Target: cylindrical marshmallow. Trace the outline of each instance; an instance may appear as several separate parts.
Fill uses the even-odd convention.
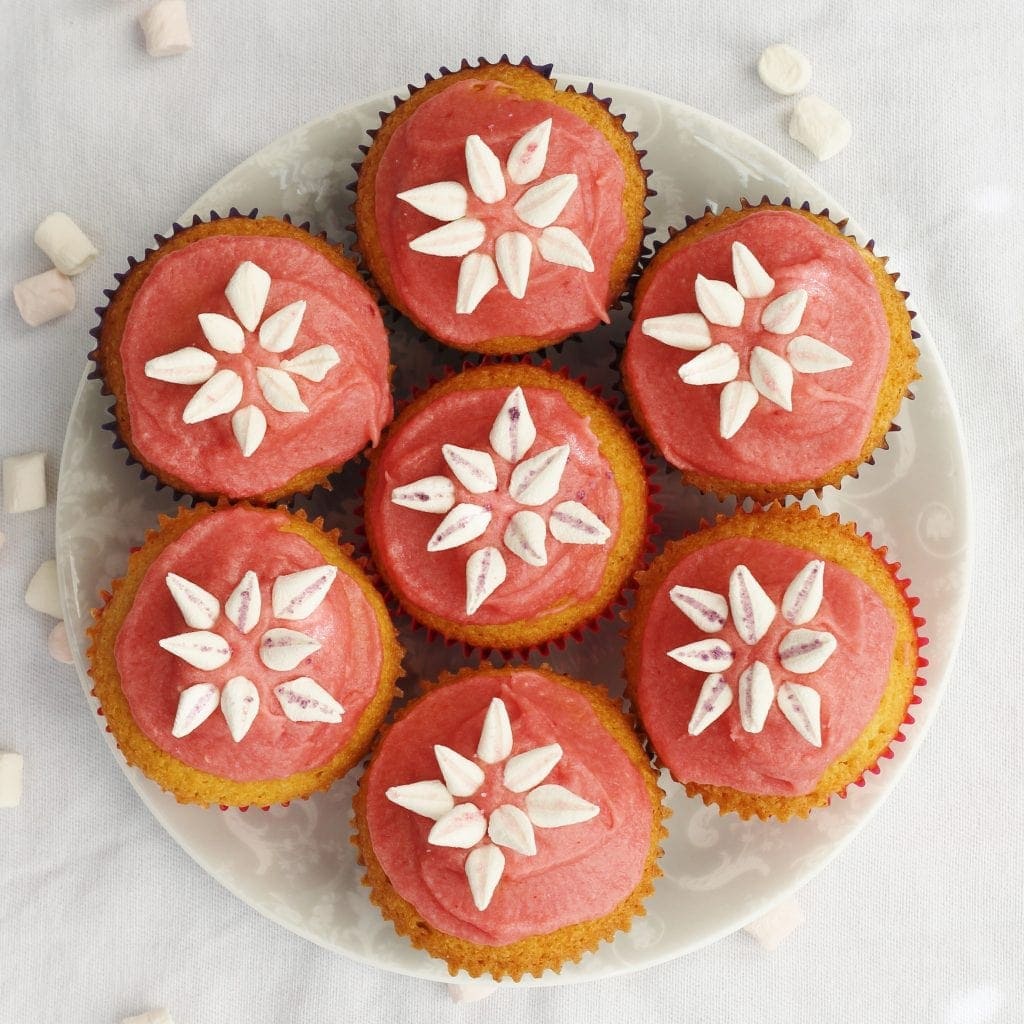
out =
[[[780,95],[792,95],[803,90],[807,85],[811,76],[811,65],[805,55],[791,46],[780,43],[767,47],[760,56],[757,67],[759,76],[765,85]]]
[[[122,1019],[121,1024],[174,1024],[168,1010],[160,1008],[148,1011],[138,1015]]]
[[[0,752],[0,808],[10,808],[17,807],[21,800],[23,781],[23,755],[12,752]]]
[[[75,292],[71,281],[56,268],[18,282],[13,289],[14,299],[21,316],[28,325],[33,327],[38,326],[71,311],[75,305]]]
[[[778,905],[766,914],[747,925],[744,930],[755,938],[767,952],[774,952],[791,933],[803,924],[805,919],[802,909],[797,901],[791,898]]]
[[[47,496],[45,476],[45,454],[41,452],[33,452],[4,458],[3,463],[3,508],[6,513],[18,513],[32,511],[44,507],[47,503]]]
[[[479,981],[465,984],[448,983],[447,987],[451,1000],[458,1004],[477,1002],[493,994],[499,986],[495,982],[483,981]]]
[[[192,48],[192,38],[188,21],[185,0],[161,0],[139,15],[139,21],[145,37],[146,49],[150,56],[161,57],[181,54]]]
[[[73,276],[82,272],[98,256],[98,251],[92,242],[71,219],[66,213],[56,212],[45,218],[35,231],[34,242],[52,261],[56,269],[67,276]]]
[[[811,151],[821,161],[828,159],[846,146],[850,140],[852,132],[851,123],[835,108],[817,96],[805,96],[796,102],[789,127],[790,136]]]
[[[43,563],[36,572],[29,584],[25,594],[25,602],[31,608],[58,619],[63,619],[63,613],[60,602],[57,566],[56,561],[50,560]]]

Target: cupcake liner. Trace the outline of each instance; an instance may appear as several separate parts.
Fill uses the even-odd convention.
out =
[[[788,797],[783,796],[746,794],[728,787],[719,787],[680,780],[658,754],[643,727],[630,677],[632,629],[637,621],[637,607],[621,615],[626,628],[621,633],[625,646],[622,676],[625,681],[625,697],[636,716],[647,749],[656,765],[668,773],[686,792],[688,797],[700,799],[705,806],[717,808],[720,817],[735,813],[744,820],[752,819],[786,821],[793,817],[806,818],[817,809],[829,806],[833,797],[846,798],[850,786],[864,787],[868,775],[878,775],[882,767],[880,762],[894,757],[894,745],[905,741],[904,729],[916,722],[910,709],[923,701],[918,691],[928,683],[921,673],[930,663],[920,650],[928,645],[930,639],[922,632],[927,621],[915,613],[921,599],[910,594],[911,581],[900,575],[902,567],[898,561],[890,561],[888,546],[875,547],[871,532],[858,533],[854,523],[844,523],[837,513],[825,514],[817,507],[784,506],[777,502],[754,509],[743,514],[764,517],[784,513],[816,520],[865,545],[883,566],[905,607],[915,646],[914,676],[900,725],[872,760],[857,775],[826,794],[813,793]],[[753,796],[769,805],[769,809],[742,807],[722,807],[715,794]],[[733,520],[734,516],[718,515],[710,520],[702,519],[698,527],[683,539]],[[659,567],[651,565],[636,574],[637,586],[642,587],[648,574]],[[871,725],[870,721],[862,730],[854,744],[859,743]],[[844,751],[829,767],[841,760],[850,751]]]
[[[910,322],[910,336],[915,352],[915,371],[904,389],[892,418],[873,449],[853,467],[835,480],[828,480],[814,487],[814,481],[790,481],[788,490],[780,491],[778,486],[734,487],[729,481],[681,470],[664,460],[670,468],[681,475],[685,483],[721,501],[731,497],[750,498],[764,506],[785,498],[800,498],[812,492],[820,501],[826,486],[838,491],[847,479],[858,479],[863,465],[874,465],[877,452],[890,450],[888,435],[901,431],[896,421],[903,400],[915,400],[910,386],[921,376],[916,367],[916,360],[921,354],[915,345],[921,334],[912,327],[917,314],[907,303],[911,293],[895,287],[901,274],[887,270],[890,257],[876,255],[874,239],[869,239],[862,247],[880,262],[905,306]],[[684,215],[684,227],[667,226],[667,237],[653,242],[650,255],[641,260],[628,298],[630,321],[635,324],[636,291],[639,280],[663,247],[705,217],[755,210],[764,207],[786,207],[827,219],[846,238],[856,243],[856,237],[846,230],[849,218],[834,221],[827,206],[816,212],[806,200],[796,207],[788,196],[776,204],[766,194],[756,203],[741,197],[738,208],[726,206],[718,211],[707,205],[700,216]],[[643,434],[650,440],[648,432],[630,400],[621,365],[626,344],[624,340],[612,364],[616,377],[615,389],[624,399]],[[651,440],[651,449],[664,459],[656,444]]]

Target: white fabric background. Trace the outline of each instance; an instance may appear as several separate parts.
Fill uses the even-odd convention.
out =
[[[1021,795],[1018,777],[1022,727],[1021,569],[1024,337],[1024,249],[1019,240],[1024,154],[1024,10],[1017,2],[791,3],[576,2],[359,4],[326,0],[190,0],[195,50],[164,61],[147,57],[137,28],[138,0],[3,0],[0,22],[0,200],[2,291],[0,302],[0,456],[39,448],[49,453],[52,498],[65,421],[91,342],[92,308],[125,258],[241,159],[295,126],[368,94],[399,87],[463,56],[527,53],[559,70],[647,88],[717,114],[808,170],[893,252],[941,350],[964,419],[978,512],[974,599],[949,689],[927,740],[889,800],[848,849],[799,894],[808,922],[771,956],[741,932],[676,962],[615,980],[542,990],[502,991],[475,1006],[452,1006],[444,987],[366,968],[321,950],[260,917],[213,882],[166,835],[133,793],[96,729],[72,670],[46,656],[50,621],[23,606],[23,591],[36,565],[53,554],[53,508],[0,520],[0,746],[26,755],[24,804],[0,813],[0,1020],[7,1024],[68,1021],[103,1024],[153,1006],[169,1006],[178,1024],[421,1020],[602,1022],[629,1019],[787,1022],[892,1020],[968,1024],[1024,1018]],[[97,264],[76,282],[79,306],[70,316],[34,331],[23,325],[9,296],[12,283],[49,266],[31,240],[38,221],[55,208],[68,211],[103,250]],[[856,132],[848,150],[821,166],[786,136],[789,101],[769,94],[752,69],[762,46],[782,39],[798,46],[814,60],[813,90],[846,111]]]

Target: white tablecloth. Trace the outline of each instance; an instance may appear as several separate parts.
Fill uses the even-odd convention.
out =
[[[360,4],[328,1],[189,0],[196,47],[184,56],[155,61],[142,48],[135,0],[3,0],[0,33],[3,300],[0,304],[0,456],[38,448],[48,452],[52,500],[66,417],[83,367],[100,290],[148,238],[243,158],[291,128],[368,94],[399,87],[463,56],[529,53],[563,71],[641,87],[685,101],[738,126],[808,170],[893,252],[941,350],[965,424],[978,513],[973,603],[946,697],[924,745],[888,801],[845,852],[799,893],[807,923],[770,956],[742,931],[675,962],[616,979],[560,988],[500,991],[482,1004],[456,1008],[443,986],[368,968],[322,950],[261,917],[206,876],[151,818],[102,740],[71,668],[53,663],[45,649],[52,621],[24,607],[23,591],[37,564],[54,554],[53,508],[0,520],[0,747],[26,755],[24,803],[0,814],[0,1022],[75,1021],[103,1024],[150,1007],[168,1006],[179,1024],[414,1020],[561,1021],[910,1021],[969,1024],[1024,1018],[1020,732],[1024,729],[1021,571],[1024,339],[1024,252],[1015,225],[1024,206],[1023,7],[1011,0],[962,4],[735,3],[436,3]],[[9,294],[12,283],[49,266],[31,240],[37,223],[55,208],[69,212],[103,250],[97,263],[77,281],[78,309],[35,331],[22,324]],[[753,70],[762,46],[782,39],[798,46],[814,60],[813,90],[846,112],[855,129],[849,149],[820,166],[785,133],[791,102],[767,92]]]

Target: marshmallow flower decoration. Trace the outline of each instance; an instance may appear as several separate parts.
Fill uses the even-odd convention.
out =
[[[550,118],[529,129],[513,146],[504,166],[480,135],[469,135],[464,143],[468,187],[457,181],[436,182],[401,192],[396,197],[428,216],[445,223],[409,241],[410,249],[424,254],[461,259],[455,310],[456,314],[472,314],[486,296],[501,280],[513,298],[522,299],[527,292],[534,249],[545,262],[576,268],[588,273],[595,270],[591,254],[581,239],[569,229],[556,223],[580,185],[577,175],[569,172],[540,180],[545,168],[552,125]],[[481,250],[488,239],[488,225],[485,212],[470,216],[470,196],[492,210],[502,224],[506,206],[510,206],[514,229],[501,231],[493,240],[493,256]],[[524,191],[518,187],[537,182]]]
[[[708,637],[667,652],[668,657],[693,670],[709,672],[702,687],[688,727],[689,734],[696,737],[721,717],[732,704],[735,694],[725,674],[732,666],[736,653],[724,640],[713,638],[726,625],[730,616],[743,644],[756,649],[764,637],[779,610],[746,566],[737,564],[730,575],[728,595],[682,586],[673,587],[668,595],[677,608]],[[804,628],[818,613],[824,594],[825,562],[814,559],[798,572],[787,588],[781,602],[781,615],[793,628],[783,636],[776,651],[783,671],[801,677],[813,674],[824,665],[837,648],[837,640],[831,632]],[[738,678],[740,724],[747,733],[760,733],[774,702],[799,735],[815,747],[821,747],[820,696],[812,687],[787,679],[776,688],[766,661],[753,660]]]
[[[850,367],[851,359],[813,336],[798,333],[808,301],[808,291],[799,288],[776,296],[776,283],[747,246],[737,240],[732,246],[733,284],[696,275],[695,292],[699,313],[684,313],[645,319],[640,327],[644,334],[669,347],[699,353],[679,367],[678,374],[684,383],[694,386],[724,386],[721,391],[719,434],[729,441],[742,427],[762,397],[787,412],[792,412],[793,373],[813,374]],[[764,331],[764,340],[771,345],[788,336],[784,357],[768,347],[756,345],[752,348],[743,380],[740,355],[726,339],[715,343],[716,327],[741,329],[751,337]],[[762,300],[758,317],[748,318],[749,300]]]
[[[562,476],[570,455],[570,446],[565,444],[525,457],[538,435],[521,387],[516,387],[508,396],[493,424],[488,438],[493,455],[514,466],[508,485],[508,496],[523,509],[511,515],[503,536],[504,548],[529,565],[542,568],[547,563],[546,540],[548,533],[557,541],[568,544],[605,544],[612,532],[584,503],[573,500],[558,503],[545,516],[536,510],[558,496]],[[445,516],[427,544],[427,552],[438,552],[470,544],[486,532],[494,515],[489,507],[473,502],[456,503],[455,482],[441,475],[424,478],[392,490],[391,501],[399,506]],[[498,491],[498,473],[491,453],[445,443],[441,452],[453,476],[474,498]],[[466,615],[473,615],[507,578],[507,566],[500,548],[485,545],[471,552],[466,563]]]
[[[259,579],[254,572],[248,571],[222,606],[215,596],[183,577],[168,572],[166,584],[190,631],[161,639],[158,645],[203,673],[228,666],[233,652],[227,640],[214,630],[222,614],[246,637],[261,619],[262,603]],[[233,676],[222,688],[209,681],[198,681],[181,692],[171,734],[178,740],[192,733],[220,707],[234,742],[242,742],[260,711],[260,695],[255,683],[243,676]],[[275,578],[270,595],[275,619],[285,622],[304,621],[321,605],[337,575],[337,568],[326,564]],[[301,676],[278,683],[273,692],[285,716],[293,722],[341,723],[344,707],[311,677]],[[258,656],[265,667],[274,672],[289,673],[321,647],[320,643],[298,630],[275,626],[264,631],[258,642]]]
[[[424,780],[388,789],[385,795],[390,802],[435,821],[427,837],[428,845],[469,850],[464,869],[476,909],[486,911],[505,870],[506,858],[503,849],[527,857],[537,855],[537,836],[535,830],[569,826],[591,820],[601,808],[560,785],[543,784],[564,754],[557,742],[513,755],[513,734],[507,708],[502,699],[493,698],[486,712],[475,757],[469,758],[440,743],[433,748],[442,780]],[[490,792],[503,791],[509,799],[486,814],[473,801],[456,802],[480,793],[485,789]],[[496,775],[485,788],[488,767],[503,765],[500,779]],[[523,793],[522,806],[515,802]]]
[[[278,354],[290,351],[297,341],[307,304],[304,300],[295,301],[263,317],[273,281],[268,272],[246,260],[237,267],[224,292],[235,318],[208,312],[198,314],[199,329],[212,352],[192,345],[149,360],[145,365],[146,376],[156,380],[185,385],[201,385],[185,406],[181,418],[186,425],[232,413],[231,427],[242,455],[247,458],[259,448],[267,432],[267,418],[258,404],[242,404],[245,390],[242,378],[234,369],[219,366],[218,353],[246,357],[255,367],[255,376],[265,404],[284,414],[309,414],[295,381],[296,376],[318,384],[341,360],[331,345],[320,345],[269,365],[261,365],[257,357],[264,353]],[[258,344],[254,347],[247,334],[258,333]]]

